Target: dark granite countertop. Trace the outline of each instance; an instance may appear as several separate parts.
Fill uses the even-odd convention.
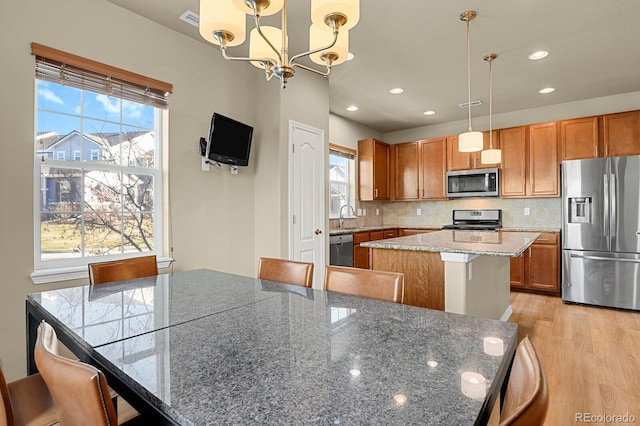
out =
[[[31,294],[27,301],[56,319],[53,326],[77,336],[73,339],[103,342],[88,350],[90,357],[122,387],[129,388],[176,424],[198,425],[213,424],[395,424],[400,425],[415,424],[470,425],[487,418],[500,389],[517,343],[517,325],[508,323],[344,295],[205,270],[176,273],[142,288],[112,288],[93,298],[88,286]],[[487,338],[500,343],[498,353],[487,344]],[[480,385],[464,379],[469,375],[481,378]]]

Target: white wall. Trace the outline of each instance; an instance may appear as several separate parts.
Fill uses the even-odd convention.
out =
[[[287,240],[287,229],[281,226],[281,211],[287,196],[280,193],[287,175],[282,166],[287,151],[278,151],[284,142],[281,133],[281,105],[272,112],[272,100],[281,94],[276,82],[265,83],[263,72],[245,64],[224,61],[216,48],[189,38],[152,22],[104,0],[0,1],[0,54],[3,60],[0,74],[3,84],[0,106],[0,126],[2,130],[0,164],[1,195],[3,202],[0,224],[0,256],[3,274],[0,289],[0,354],[9,381],[26,374],[24,319],[25,300],[28,293],[86,283],[82,280],[35,286],[30,279],[33,268],[33,206],[34,58],[31,54],[30,43],[36,42],[173,84],[169,113],[167,165],[172,216],[171,229],[176,271],[204,267],[253,276],[256,270],[256,228],[275,228],[260,241],[260,252],[281,251],[280,240]],[[214,110],[255,127],[250,166],[241,168],[239,175],[230,175],[228,167],[202,172],[198,145],[199,137],[208,135],[210,119]],[[322,84],[312,83],[313,93],[308,96],[318,102],[317,109],[325,111],[323,120],[311,124],[328,130],[328,91],[322,78]],[[299,104],[301,111],[313,116],[315,109]],[[295,77],[290,87],[304,78]],[[274,172],[278,178],[268,181]]]

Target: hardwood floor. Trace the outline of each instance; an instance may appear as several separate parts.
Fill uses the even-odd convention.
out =
[[[626,311],[586,306],[564,304],[559,297],[554,297],[512,292],[511,297],[513,313],[509,321],[519,324],[519,339],[528,335],[537,352],[548,381],[550,403],[545,425],[565,425],[578,423],[576,416],[582,413],[598,416],[630,415],[635,417],[635,423],[640,423],[640,312]],[[606,423],[625,423],[610,421]]]

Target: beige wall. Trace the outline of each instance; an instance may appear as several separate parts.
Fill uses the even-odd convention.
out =
[[[383,135],[381,132],[359,124],[334,114],[330,114],[329,119],[329,142],[353,149],[357,149],[357,141],[363,139],[374,138],[382,140]]]
[[[0,123],[2,129],[0,164],[1,195],[3,200],[0,253],[3,273],[0,292],[0,356],[10,381],[26,373],[24,321],[25,299],[28,293],[86,283],[86,279],[48,285],[34,285],[30,279],[33,268],[33,203],[34,59],[30,52],[30,42],[36,42],[171,83],[174,89],[171,96],[168,129],[168,173],[172,223],[168,230],[172,237],[176,270],[206,267],[251,276],[256,273],[256,253],[282,254],[287,252],[288,230],[282,217],[287,205],[287,170],[286,129],[283,125],[290,117],[280,115],[292,113],[292,118],[322,128],[328,135],[328,92],[326,80],[320,77],[296,78],[290,83],[291,95],[283,96],[276,82],[265,83],[263,72],[246,64],[223,61],[217,48],[179,34],[103,0],[3,1],[0,6],[0,53],[3,63],[0,73],[3,82]],[[255,130],[249,167],[240,168],[239,175],[231,175],[228,167],[212,167],[210,172],[201,171],[198,142],[200,136],[207,136],[211,115],[215,111],[253,125]]]

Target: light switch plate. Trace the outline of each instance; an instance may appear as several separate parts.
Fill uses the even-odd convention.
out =
[[[421,209],[419,208],[416,209],[416,214],[417,216],[421,216]]]
[[[357,216],[362,216],[362,209],[358,208],[360,209],[357,209]]]
[[[377,216],[381,213],[379,213],[379,209],[376,209],[376,214]]]
[[[525,216],[529,216],[530,214],[530,208],[526,207],[524,209],[524,214]]]

